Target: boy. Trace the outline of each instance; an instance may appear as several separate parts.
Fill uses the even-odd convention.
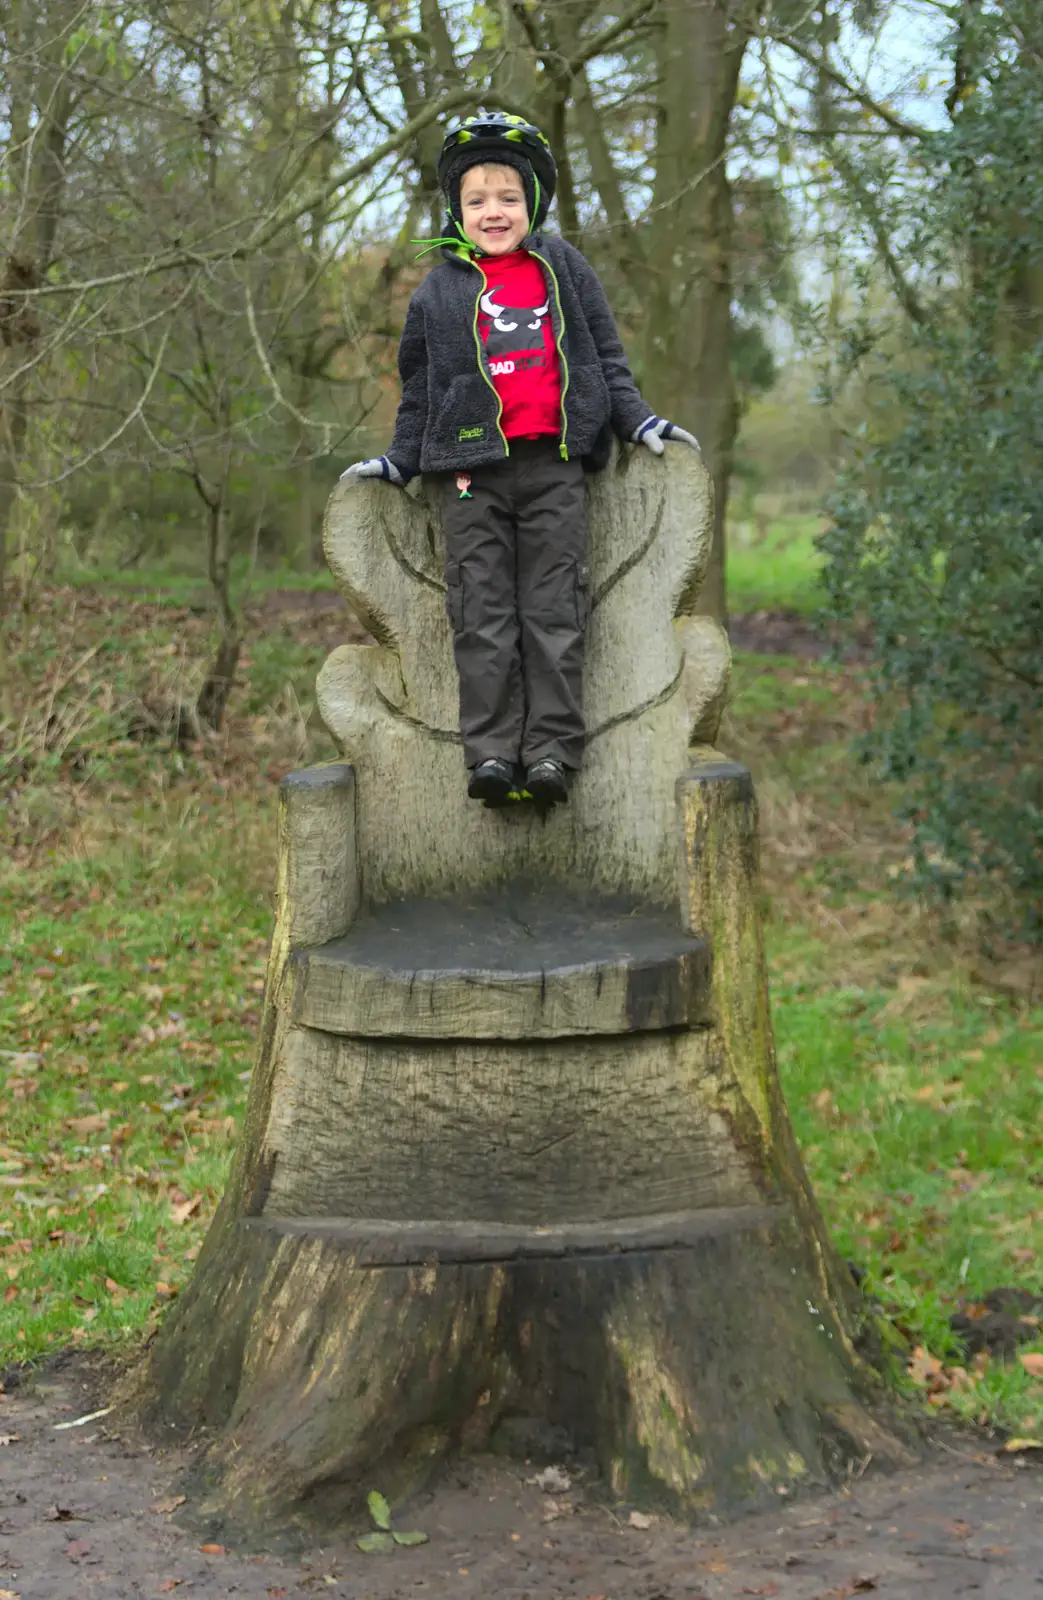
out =
[[[445,138],[437,169],[451,234],[434,242],[444,258],[412,296],[398,353],[403,396],[388,454],[350,467],[344,477],[380,477],[402,487],[419,471],[440,476],[446,551],[447,596],[460,684],[460,722],[471,797],[499,805],[522,789],[543,806],[567,800],[568,774],[581,764],[584,735],[581,694],[584,635],[590,602],[586,544],[584,472],[605,466],[613,432],[661,454],[668,438],[699,448],[693,436],[654,415],[637,390],[599,279],[580,252],[561,238],[539,232],[556,189],[556,164],[544,135],[523,119],[494,111],[469,118]]]

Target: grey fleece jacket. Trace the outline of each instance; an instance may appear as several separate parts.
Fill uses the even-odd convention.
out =
[[[468,255],[445,247],[442,260],[419,285],[410,302],[398,353],[402,396],[388,457],[406,481],[417,473],[462,470],[506,459],[510,449],[499,427],[500,406],[477,324],[478,302],[487,285],[483,272]],[[547,284],[552,329],[561,359],[562,407],[561,455],[579,459],[591,471],[607,464],[613,432],[626,439],[653,413],[636,388],[601,282],[580,251],[558,236],[533,233],[520,245],[540,262]]]

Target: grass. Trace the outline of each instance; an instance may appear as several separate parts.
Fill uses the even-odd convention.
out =
[[[968,1373],[948,1320],[958,1308],[975,1316],[988,1292],[1009,1285],[1043,1296],[1043,970],[1038,956],[1004,940],[1001,905],[929,910],[893,892],[909,847],[891,812],[897,797],[851,759],[847,744],[865,712],[859,668],[738,654],[732,703],[718,743],[753,767],[761,800],[765,879],[771,906],[767,935],[780,1074],[798,1139],[824,1215],[842,1254],[866,1272],[868,1287],[909,1339],[943,1362],[943,1378],[931,1382],[933,1403],[1018,1434],[1043,1435],[1043,1387],[1019,1362],[981,1362]],[[1023,1344],[1024,1353],[1043,1350],[1038,1337]],[[922,1362],[911,1366],[923,1384]]]
[[[819,575],[821,560],[813,541],[823,524],[818,516],[778,516],[762,529],[754,521],[733,521],[728,524],[727,583],[730,610],[737,615],[765,609],[784,609],[807,615],[813,614],[821,602]]]
[[[33,712],[0,746],[10,785],[0,868],[0,1067],[6,1080],[0,1098],[0,1360],[34,1360],[68,1343],[131,1344],[154,1324],[186,1279],[224,1183],[247,1090],[271,919],[275,777],[328,749],[311,713],[314,674],[332,625],[272,612],[251,639],[226,733],[204,749],[180,753],[127,736],[125,711],[138,699],[195,681],[208,647],[208,620],[166,600],[66,589],[54,594],[17,662]],[[1005,939],[988,906],[939,914],[892,896],[889,886],[909,848],[890,814],[894,797],[852,761],[846,745],[865,713],[858,666],[739,654],[732,703],[719,743],[754,768],[761,802],[769,945],[780,1069],[794,1124],[826,1219],[842,1252],[866,1271],[869,1286],[907,1335],[952,1374],[963,1363],[947,1319],[1002,1284],[1043,1292],[1043,1016],[1038,963]],[[1018,1434],[1043,1434],[1043,1385],[1022,1364],[971,1366],[965,1382],[932,1383],[932,1400]],[[795,593],[792,541],[779,556],[779,590],[770,589],[775,556],[760,553],[761,606]],[[51,699],[50,687],[98,642],[98,654]]]

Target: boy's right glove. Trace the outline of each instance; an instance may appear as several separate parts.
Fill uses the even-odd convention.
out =
[[[635,431],[631,437],[632,442],[643,444],[655,454],[663,454],[665,449],[664,440],[677,441],[696,449],[700,448],[698,441],[695,437],[675,424],[653,415],[645,420]]]
[[[342,473],[340,481],[355,478],[381,478],[403,488],[407,480],[386,455],[355,464]]]

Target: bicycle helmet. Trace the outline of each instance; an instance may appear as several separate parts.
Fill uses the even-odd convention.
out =
[[[444,140],[437,167],[438,182],[446,198],[450,214],[457,223],[461,221],[460,188],[463,175],[471,167],[488,162],[510,166],[518,172],[524,186],[531,229],[536,230],[544,220],[556,190],[557,168],[548,141],[538,128],[521,117],[497,111],[480,111],[449,131]]]

